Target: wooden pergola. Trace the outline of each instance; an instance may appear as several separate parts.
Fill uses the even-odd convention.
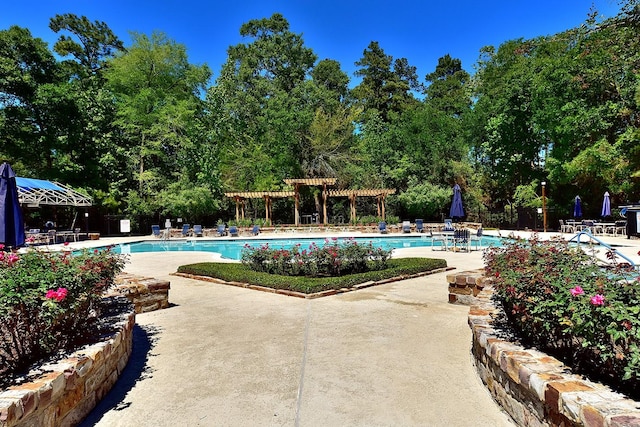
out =
[[[225,193],[226,197],[233,198],[236,202],[236,221],[245,218],[245,203],[246,199],[257,198],[263,198],[265,201],[265,216],[267,221],[272,220],[271,209],[271,198],[284,198],[293,197],[295,202],[295,210],[294,214],[296,226],[300,224],[300,195],[299,191],[301,186],[322,186],[323,212],[323,221],[324,225],[328,225],[327,206],[328,197],[348,197],[350,202],[350,217],[353,222],[356,218],[356,197],[376,197],[377,201],[377,208],[378,216],[385,219],[385,200],[388,195],[395,193],[395,189],[371,189],[339,190],[328,190],[327,186],[335,185],[337,178],[302,178],[300,179],[285,179],[284,182],[295,189],[292,191],[259,191],[237,192],[229,192]]]
[[[356,189],[352,190],[329,190],[328,196],[335,197],[347,197],[350,202],[350,220],[354,222],[357,217],[356,212],[356,201],[357,197],[376,197],[377,201],[377,215],[383,219],[385,219],[385,212],[386,208],[385,204],[385,200],[388,195],[395,193],[395,189]]]
[[[265,201],[265,218],[268,223],[272,217],[272,198],[285,198],[294,197],[296,194],[292,191],[256,191],[254,192],[231,192],[225,193],[225,196],[234,199],[236,203],[236,221],[238,221],[245,218],[245,203],[246,199],[250,199],[263,198]]]
[[[295,208],[294,221],[296,226],[300,224],[299,201],[299,190],[300,186],[322,186],[323,206],[323,221],[324,225],[328,225],[327,212],[327,185],[335,185],[337,178],[307,178],[305,179],[284,179],[285,183],[294,187],[295,199]]]

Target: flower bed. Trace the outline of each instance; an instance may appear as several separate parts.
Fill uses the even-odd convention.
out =
[[[577,373],[586,375],[634,398],[640,397],[640,292],[637,273],[627,265],[615,263],[615,252],[607,254],[612,263],[606,268],[578,247],[570,246],[563,240],[541,242],[534,238],[530,240],[517,240],[486,252],[486,275],[492,279],[496,301],[506,316],[506,322],[523,345],[536,348],[562,360]]]
[[[579,375],[572,374],[567,366],[558,360],[542,352],[516,344],[499,328],[495,326],[495,320],[500,311],[492,300],[493,288],[487,287],[477,295],[477,303],[471,307],[469,314],[469,324],[472,330],[472,353],[479,375],[495,399],[519,426],[610,426],[623,427],[640,426],[640,403],[613,391],[604,385],[587,380]]]
[[[87,345],[71,353],[66,358],[38,366],[39,375],[34,375],[30,381],[0,391],[0,423],[1,427],[26,426],[49,426],[76,425],[88,414],[113,386],[125,367],[132,350],[133,329],[135,322],[135,314],[132,307],[124,297],[111,297],[113,312],[109,317],[109,324],[114,328],[110,336],[102,337],[100,342]]]

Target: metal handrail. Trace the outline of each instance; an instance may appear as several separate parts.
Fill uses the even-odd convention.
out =
[[[628,262],[634,269],[638,269],[638,266],[629,258],[623,254],[619,252],[614,248],[610,245],[604,242],[595,236],[591,232],[590,227],[586,227],[586,228],[580,231],[575,235],[567,242],[571,243],[575,239],[577,239],[575,243],[578,244],[582,243],[580,239],[581,236],[584,235],[591,239],[595,241],[602,246],[613,252],[617,256],[618,256]]]

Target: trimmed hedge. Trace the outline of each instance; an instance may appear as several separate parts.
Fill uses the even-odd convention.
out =
[[[305,293],[313,293],[333,289],[340,289],[346,287],[352,287],[358,284],[370,281],[378,281],[394,277],[419,273],[447,267],[446,261],[439,259],[417,258],[399,258],[389,260],[387,269],[336,277],[328,277],[318,278],[294,276],[285,276],[252,271],[248,266],[236,263],[199,263],[180,266],[177,271],[181,273],[212,277],[231,282],[239,282],[268,287],[275,289],[283,289]]]

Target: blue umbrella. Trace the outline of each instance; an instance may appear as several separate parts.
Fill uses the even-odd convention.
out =
[[[581,200],[579,196],[577,196],[575,197],[574,208],[573,217],[576,218],[580,218],[582,217],[582,213]]]
[[[25,236],[23,216],[18,199],[18,195],[15,174],[11,167],[8,163],[3,163],[0,167],[0,243],[15,248],[24,245],[25,241]]]
[[[603,218],[606,217],[611,216],[610,200],[610,196],[608,192],[605,192],[603,202],[601,215]]]
[[[464,217],[463,202],[462,204],[461,189],[457,183],[453,188],[453,199],[452,204],[450,210],[450,217],[455,218],[460,218]]]

